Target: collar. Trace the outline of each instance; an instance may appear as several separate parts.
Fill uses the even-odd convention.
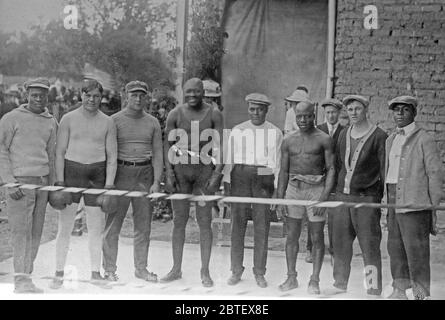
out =
[[[339,122],[338,122],[334,125],[333,125],[328,122],[326,122],[326,123],[328,127],[329,131],[331,131],[335,132],[339,125]]]
[[[415,128],[415,122],[412,122],[412,123],[400,129],[404,129],[405,135],[406,136],[413,132]]]

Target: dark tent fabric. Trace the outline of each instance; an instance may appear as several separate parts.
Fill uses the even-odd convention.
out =
[[[303,84],[307,86],[312,100],[319,101],[326,96],[328,10],[328,0],[237,0],[235,1],[226,1],[223,20],[223,26],[228,35],[225,44],[226,53],[223,57],[222,64],[222,86],[225,121],[225,127],[230,128],[239,123],[247,120],[247,108],[244,99],[247,94],[254,92],[265,93],[273,103],[269,111],[268,120],[283,130],[285,113],[284,98],[294,91],[298,85]]]

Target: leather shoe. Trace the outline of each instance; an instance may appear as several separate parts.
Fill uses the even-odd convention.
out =
[[[280,291],[284,291],[282,292],[288,291],[293,289],[298,288],[298,283],[297,276],[295,275],[289,275],[285,282],[280,285],[279,287]]]
[[[257,284],[260,288],[266,288],[267,286],[267,282],[264,276],[265,275],[255,275],[255,279]]]

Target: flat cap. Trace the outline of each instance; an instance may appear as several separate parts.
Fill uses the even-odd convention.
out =
[[[139,81],[132,81],[128,83],[127,84],[125,88],[125,89],[127,93],[132,92],[141,91],[145,93],[148,93],[148,86],[145,82]]]
[[[298,102],[305,101],[309,99],[309,97],[306,91],[299,89],[297,89],[289,96],[284,99],[287,101],[294,102]]]
[[[220,97],[221,95],[221,86],[216,82],[212,80],[203,80],[204,96],[207,97]]]
[[[364,105],[366,107],[368,107],[370,102],[369,103],[369,99],[363,96],[359,95],[348,95],[343,99],[343,103],[345,106],[352,101],[358,101]]]
[[[339,110],[342,110],[343,108],[343,104],[340,100],[333,98],[328,98],[330,99],[326,99],[321,102],[321,105],[323,108],[327,106],[333,106]]]
[[[24,85],[26,91],[27,90],[30,88],[42,88],[48,90],[49,90],[50,86],[50,83],[48,79],[46,78],[36,78],[38,79],[34,79],[26,81]]]
[[[418,101],[415,97],[404,95],[405,96],[400,96],[396,97],[390,101],[388,103],[389,109],[393,109],[394,105],[399,104],[403,104],[410,105],[415,109],[416,109],[418,105]]]
[[[265,105],[269,106],[271,103],[267,96],[263,94],[259,93],[252,93],[248,95],[247,95],[245,99],[248,102]]]

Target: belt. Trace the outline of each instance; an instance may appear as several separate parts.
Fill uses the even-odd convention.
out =
[[[118,158],[117,162],[118,164],[128,166],[145,166],[151,164],[151,159],[148,159],[144,161],[140,162],[131,161],[119,160]]]

